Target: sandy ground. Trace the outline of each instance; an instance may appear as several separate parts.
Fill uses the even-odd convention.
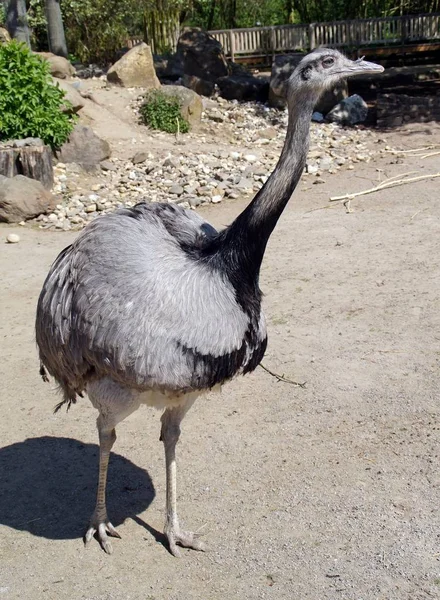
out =
[[[0,244],[0,353],[1,402],[0,437],[0,599],[174,600],[277,599],[304,600],[412,600],[440,598],[439,436],[440,286],[440,179],[408,185],[357,199],[348,215],[341,205],[323,210],[330,195],[367,188],[382,178],[414,170],[427,174],[440,171],[440,157],[398,160],[390,154],[355,171],[325,178],[325,185],[311,185],[311,179],[304,178],[272,237],[264,263],[261,280],[270,336],[265,366],[307,385],[304,389],[277,381],[261,369],[196,403],[184,421],[179,450],[179,511],[184,526],[201,530],[209,550],[204,554],[185,550],[180,561],[169,554],[162,535],[165,479],[163,451],[159,436],[159,412],[144,407],[119,426],[109,476],[109,514],[123,538],[114,542],[114,554],[107,557],[96,542],[85,550],[81,538],[94,505],[97,468],[96,413],[86,398],[68,412],[51,413],[58,397],[39,377],[33,330],[36,299],[51,261],[76,235],[0,226],[0,237],[17,230],[22,239],[18,245]],[[417,126],[390,134],[390,146],[415,147],[440,142],[440,126]],[[227,224],[244,206],[243,202],[229,202],[200,211],[217,226]]]

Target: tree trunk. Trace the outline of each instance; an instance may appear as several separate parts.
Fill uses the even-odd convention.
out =
[[[68,58],[68,53],[65,36],[64,27],[60,5],[59,0],[46,0],[46,15],[48,27],[48,35],[49,49],[53,54],[67,58]]]
[[[24,43],[30,48],[30,34],[27,19],[26,0],[6,0],[5,4],[6,12],[6,26],[11,37],[19,41]]]
[[[46,189],[50,190],[53,185],[53,177],[52,154],[51,150],[49,146],[26,146],[18,148],[0,148],[0,174],[10,178],[20,174],[32,179],[40,181]]]
[[[216,4],[216,0],[211,0],[210,8],[208,18],[207,25],[207,29],[208,31],[212,29],[215,14]]]

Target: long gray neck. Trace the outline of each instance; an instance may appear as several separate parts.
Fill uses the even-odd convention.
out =
[[[300,87],[297,93],[292,95],[289,100],[289,117],[286,138],[280,158],[274,170],[268,180],[249,205],[221,235],[221,246],[220,250],[224,261],[230,262],[237,271],[241,271],[246,278],[258,278],[259,271],[268,240],[278,220],[298,183],[305,166],[309,145],[309,135],[312,112],[319,96],[315,90],[304,90]]]

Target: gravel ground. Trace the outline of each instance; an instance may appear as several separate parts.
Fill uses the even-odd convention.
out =
[[[79,165],[58,163],[55,168],[55,192],[59,197],[59,203],[54,213],[39,216],[37,222],[42,229],[79,230],[96,217],[124,206],[131,206],[144,199],[153,202],[174,202],[188,209],[211,203],[219,203],[228,198],[248,197],[260,189],[273,169],[281,151],[287,122],[287,112],[271,109],[261,104],[230,102],[220,98],[206,100],[202,125],[203,133],[194,134],[201,141],[195,153],[194,142],[187,147],[183,140],[170,145],[173,136],[159,132],[151,132],[149,147],[141,150],[132,149],[132,155],[112,158],[103,162],[100,176],[95,176],[83,190],[77,190],[85,176]],[[354,170],[357,164],[369,162],[373,156],[385,148],[387,142],[371,130],[360,128],[347,129],[334,124],[314,124],[311,133],[311,146],[305,173],[315,183],[320,183],[323,177],[347,170]],[[135,97],[129,104],[131,121],[135,124],[138,119],[139,98]],[[204,145],[209,137],[215,138],[218,133],[222,142],[214,149],[204,151]],[[169,143],[162,147],[151,150],[160,141]]]

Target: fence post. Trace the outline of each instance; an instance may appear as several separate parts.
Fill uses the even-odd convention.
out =
[[[407,16],[403,16],[402,18],[401,16],[401,44],[404,45],[408,37],[409,27],[409,19]]]
[[[309,50],[313,50],[315,47],[316,42],[315,35],[315,24],[310,22],[308,30],[309,36]]]
[[[231,28],[229,31],[230,55],[231,55],[231,61],[234,62],[235,54],[235,41],[234,32]]]
[[[275,29],[272,25],[270,35],[271,50],[272,58],[272,63],[274,60],[276,49],[276,40]]]

